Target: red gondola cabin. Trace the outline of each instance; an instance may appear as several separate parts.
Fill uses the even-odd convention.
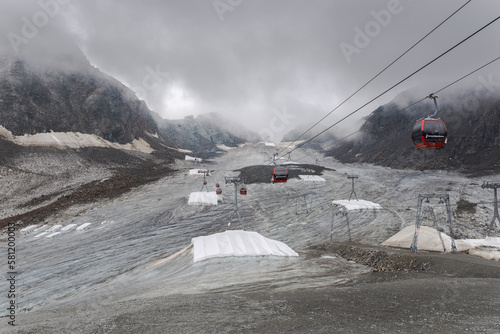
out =
[[[275,183],[283,183],[287,182],[288,178],[288,170],[284,167],[275,167],[272,174],[272,182]]]
[[[412,132],[412,139],[414,144],[416,148],[425,148],[440,149],[444,147],[447,142],[447,129],[444,123],[441,119],[426,118],[419,120],[415,123]]]
[[[240,195],[247,195],[247,189],[244,187],[243,186],[240,190]]]

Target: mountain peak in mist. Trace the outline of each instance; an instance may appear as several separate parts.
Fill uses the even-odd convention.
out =
[[[142,136],[146,132],[154,134],[157,127],[145,103],[136,99],[134,93],[115,79],[101,72],[92,66],[81,50],[73,44],[73,47],[66,48],[66,52],[58,53],[52,59],[53,51],[27,57],[15,57],[10,54],[1,58],[0,65],[0,124],[16,135],[50,132],[77,132],[94,134],[113,142],[128,143]]]

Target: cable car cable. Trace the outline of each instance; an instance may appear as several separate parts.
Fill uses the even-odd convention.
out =
[[[436,30],[463,8],[473,0],[469,0],[459,8],[438,25],[425,35],[402,54],[394,60],[358,89],[338,105],[331,111],[314,124],[303,133],[294,140],[287,146],[278,153],[278,156],[283,151],[284,151],[294,143],[304,136],[307,133],[339,108],[364,88],[378,77],[390,67],[409,52]]]
[[[332,128],[359,111],[360,110],[380,97],[384,95],[391,90],[407,80],[428,66],[441,58],[476,35],[480,32],[488,27],[497,21],[500,17],[500,15],[493,20],[476,31],[435,58],[419,68],[395,84],[366,103],[349,114],[325,129],[316,135],[302,143],[298,145],[294,148],[285,154],[293,153],[292,152],[321,135]]]
[[[434,93],[432,94],[436,94],[449,87],[467,77],[471,75],[485,67],[496,61],[500,59],[500,57],[498,57],[493,60],[489,62],[475,70],[465,75],[459,79],[458,79],[446,86],[438,90]]]
[[[500,56],[494,59],[472,71],[456,80],[432,93],[432,94],[436,94],[446,89],[475,73],[500,59]],[[323,148],[323,151],[335,145],[351,136],[363,131],[360,129],[346,136]],[[428,99],[428,96],[427,96],[399,110],[401,112],[414,106],[417,104],[422,102]],[[300,160],[309,156],[317,152],[313,152],[305,155],[295,160]]]

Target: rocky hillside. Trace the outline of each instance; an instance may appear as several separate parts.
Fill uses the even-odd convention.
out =
[[[127,143],[140,137],[145,137],[145,132],[152,134],[157,133],[157,127],[145,103],[138,100],[132,92],[116,80],[104,74],[90,65],[86,59],[80,61],[78,69],[74,71],[34,66],[21,60],[5,57],[0,59],[0,124],[16,135],[42,133],[51,131],[58,132],[79,132],[97,135],[112,142]],[[88,64],[81,64],[84,60]]]
[[[224,145],[230,147],[234,147],[245,142],[256,142],[260,140],[258,135],[240,126],[224,120],[222,116],[216,113],[209,113],[200,115],[196,117],[190,116],[180,120],[168,120],[156,118],[158,125],[160,135],[170,146],[182,148],[191,150],[196,153],[208,153],[217,151],[217,145]]]
[[[465,89],[458,93],[450,94],[442,94],[438,101],[440,111],[438,115],[446,124],[448,131],[448,143],[443,150],[419,149],[414,148],[411,138],[411,129],[417,119],[427,116],[433,112],[434,106],[431,100],[424,101],[406,110],[400,110],[421,98],[408,98],[408,93],[404,93],[399,96],[391,103],[381,106],[369,115],[361,129],[363,134],[356,141],[346,141],[327,153],[337,158],[343,162],[364,162],[397,168],[410,168],[423,170],[434,169],[457,169],[473,174],[491,174],[500,172],[500,97],[483,87],[482,90]]]

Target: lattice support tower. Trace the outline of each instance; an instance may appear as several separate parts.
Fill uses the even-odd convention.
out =
[[[352,183],[352,189],[349,199],[350,201],[353,194],[354,194],[355,198],[359,201],[359,199],[357,197],[354,186],[354,180],[358,178],[357,176],[348,176],[348,179],[351,179]]]
[[[231,223],[232,218],[233,219],[234,215],[237,215],[241,224],[243,228],[243,230],[245,230],[245,226],[239,212],[238,204],[237,200],[238,196],[238,185],[241,184],[245,184],[246,182],[246,178],[234,177],[225,177],[225,184],[230,184],[230,183],[234,184],[234,200],[233,211],[230,217],[228,225],[229,227]]]
[[[298,209],[298,201],[301,196],[303,198],[306,210],[306,213],[312,212],[312,209],[314,198],[316,195],[316,193],[314,192],[309,192],[296,197],[295,196],[296,211],[296,215],[298,215],[299,214]],[[309,196],[310,200],[308,202],[308,198]]]
[[[352,241],[350,226],[349,217],[347,211],[348,210],[340,210],[337,212],[332,212],[332,218],[330,236],[330,242],[334,242],[333,241],[334,223],[335,217],[338,213],[346,218],[346,223],[348,231],[349,242],[353,242]]]
[[[432,207],[423,207],[423,201],[437,198],[445,202],[447,214],[447,219],[449,227],[451,242],[452,253],[454,254],[458,253],[455,242],[452,221],[452,216],[450,203],[448,194],[418,194],[417,214],[415,227],[415,231],[412,243],[410,247],[412,253],[418,253],[417,245],[420,228],[425,217],[426,213],[430,213],[434,223],[437,232],[442,243],[444,252],[446,252],[446,249],[440,233],[436,218]]]
[[[494,214],[487,233],[487,236],[490,236],[491,232],[495,230],[495,224],[496,226],[495,220],[498,220],[499,224],[500,222],[500,217],[498,207],[498,202],[497,189],[500,188],[500,181],[484,181],[482,186],[480,186],[484,189],[493,189],[494,191]]]
[[[198,174],[199,173],[203,174],[203,183],[202,187],[200,191],[204,190],[202,189],[205,188],[206,188],[207,193],[209,191],[208,188],[206,178],[207,175],[209,175],[209,170],[198,170]]]

